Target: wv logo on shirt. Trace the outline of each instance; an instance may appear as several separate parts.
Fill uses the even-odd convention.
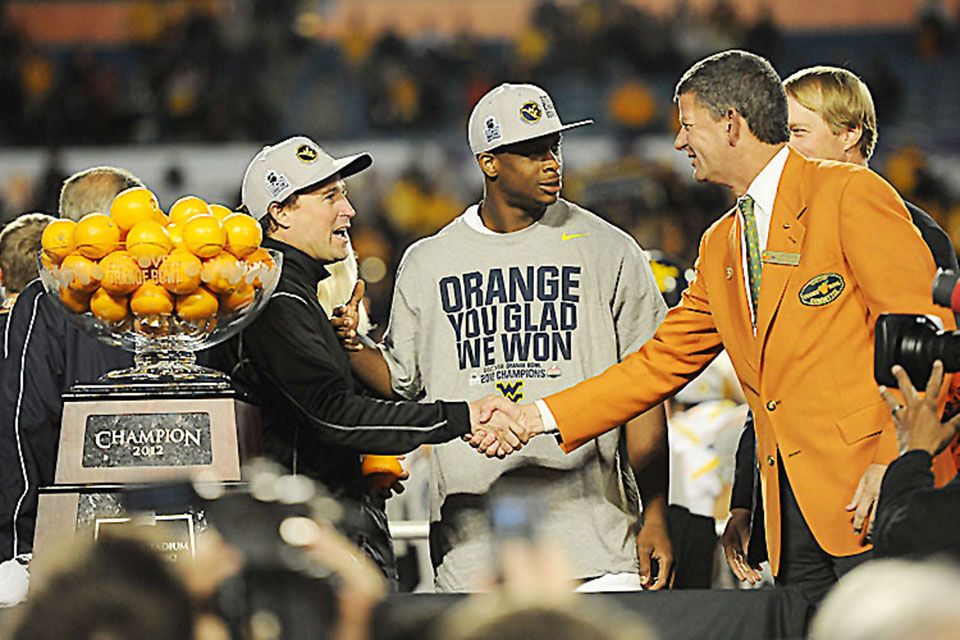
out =
[[[503,396],[514,403],[521,401],[524,397],[523,389],[524,381],[521,380],[510,382],[500,382],[496,383],[496,387]]]

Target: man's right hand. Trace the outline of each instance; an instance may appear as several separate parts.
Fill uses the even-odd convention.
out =
[[[491,395],[476,401],[469,403],[472,434],[463,437],[469,444],[488,457],[503,457],[519,449],[535,434],[542,432],[542,423],[539,419],[539,413],[533,405],[517,405],[500,396]],[[536,419],[528,419],[529,407],[535,412]],[[539,431],[534,427],[540,423]]]
[[[721,538],[721,542],[726,560],[731,570],[738,579],[753,584],[758,584],[761,580],[759,568],[750,566],[747,560],[747,552],[751,531],[751,513],[749,509],[741,508],[735,508],[731,510],[731,514]]]

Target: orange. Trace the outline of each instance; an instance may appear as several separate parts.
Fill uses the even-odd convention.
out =
[[[260,245],[262,241],[262,229],[259,222],[251,216],[241,213],[235,213],[222,221],[222,225],[226,234],[226,242],[225,249],[238,258],[242,258],[254,252]]]
[[[152,280],[147,280],[130,296],[130,308],[136,316],[159,315],[168,315],[172,313],[174,306],[174,298],[168,291]]]
[[[217,314],[219,306],[218,298],[204,287],[201,286],[191,293],[183,296],[177,296],[176,305],[177,313],[181,319],[194,322],[208,319],[213,317]]]
[[[210,214],[205,216],[195,216],[188,221],[183,228],[183,234],[184,245],[189,251],[202,258],[210,258],[219,254],[222,250],[226,241],[226,235],[220,221]]]
[[[67,286],[72,290],[79,291],[91,292],[99,288],[103,272],[97,263],[78,253],[74,253],[66,257],[60,265],[62,281],[67,282]]]
[[[175,249],[166,256],[160,266],[157,280],[159,284],[172,293],[182,295],[191,293],[200,286],[202,265],[201,261],[198,257],[183,249]]]
[[[259,248],[244,258],[243,263],[245,271],[244,281],[252,283],[255,288],[263,288],[263,281],[266,275],[265,271],[274,269],[276,266],[275,262],[266,249]]]
[[[196,215],[212,215],[209,205],[197,196],[184,196],[176,201],[171,208],[169,212],[169,219],[171,223],[182,225]]]
[[[113,251],[100,260],[99,265],[103,273],[101,286],[107,293],[115,295],[123,295],[131,293],[137,289],[144,281],[143,272],[135,259],[126,251]]]
[[[226,218],[236,213],[224,205],[218,204],[210,204],[209,207],[212,215],[222,222]]]
[[[76,222],[68,219],[59,219],[51,222],[45,227],[41,237],[41,246],[44,252],[54,263],[59,263],[76,248],[74,237]]]
[[[173,248],[173,244],[165,227],[154,219],[138,222],[127,234],[126,242],[127,252],[144,268],[159,264],[161,258],[167,254]]]
[[[101,287],[94,292],[89,302],[90,310],[96,317],[108,322],[114,323],[122,321],[127,317],[128,309],[128,299],[126,295],[113,295]]]
[[[131,230],[137,223],[147,220],[154,220],[160,211],[159,204],[155,195],[145,187],[133,187],[123,191],[115,197],[110,207],[110,216],[122,233]]]
[[[369,454],[364,456],[362,463],[362,473],[373,487],[377,489],[387,489],[402,475],[404,471],[400,462],[396,456],[386,455],[371,455]]]
[[[109,216],[101,213],[91,213],[86,215],[77,222],[74,233],[74,238],[77,249],[85,257],[97,260],[119,247],[120,241],[120,230]]]
[[[166,227],[174,247],[179,248],[184,246],[183,243],[182,226],[171,222]]]
[[[233,255],[224,252],[204,262],[200,277],[210,290],[219,293],[229,293],[235,289],[243,283],[244,270],[240,262]]]
[[[76,313],[83,313],[89,310],[89,303],[91,295],[89,292],[72,290],[66,287],[60,288],[60,299],[67,308]]]
[[[242,309],[253,303],[255,296],[255,288],[250,284],[242,282],[231,292],[220,295],[220,306],[223,311],[237,311]]]

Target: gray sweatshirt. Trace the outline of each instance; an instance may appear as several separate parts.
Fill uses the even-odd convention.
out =
[[[540,221],[516,233],[496,234],[483,227],[476,204],[439,232],[412,245],[404,255],[397,277],[389,325],[382,347],[396,392],[407,399],[476,399],[495,392],[515,401],[531,402],[599,373],[651,338],[666,310],[645,254],[629,235],[575,204],[562,199],[548,208]],[[564,454],[553,437],[536,437],[518,453],[501,460],[487,459],[459,440],[435,446],[431,458],[431,547],[438,591],[472,591],[494,558],[492,535],[483,497],[507,483],[541,506],[540,531],[563,546],[576,579],[637,570],[635,538],[639,514],[636,486],[621,447],[621,430],[614,430],[570,454]]]

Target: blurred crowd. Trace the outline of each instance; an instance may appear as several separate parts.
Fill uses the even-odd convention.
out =
[[[204,0],[200,2],[138,0],[131,14],[127,44],[51,46],[32,41],[0,10],[0,86],[5,97],[0,113],[0,143],[18,145],[73,145],[189,141],[261,140],[281,137],[291,130],[309,130],[324,138],[459,129],[468,110],[484,92],[505,79],[529,81],[575,95],[586,107],[606,109],[609,129],[639,132],[672,127],[669,93],[677,73],[708,52],[736,46],[760,53],[778,64],[794,64],[790,44],[797,36],[782,31],[766,8],[748,22],[725,0],[695,11],[687,2],[672,3],[670,12],[659,15],[627,0],[540,1],[532,7],[527,24],[509,39],[478,39],[467,20],[457,34],[444,33],[427,22],[416,34],[402,36],[390,28],[372,27],[359,8],[347,8],[346,27],[333,33],[322,28],[329,6],[312,2],[271,2],[264,0]],[[881,116],[894,112],[909,78],[889,67],[893,59],[908,54],[924,64],[955,55],[957,21],[935,1],[925,1],[904,47],[877,48],[873,69],[859,69],[875,89]],[[801,64],[839,60],[801,60]]]
[[[697,239],[728,198],[721,189],[691,184],[687,174],[638,152],[637,142],[647,136],[666,138],[675,134],[675,112],[669,95],[678,72],[707,52],[740,45],[791,67],[791,34],[783,33],[766,10],[747,22],[724,0],[696,12],[685,2],[676,3],[669,13],[658,15],[625,0],[540,1],[532,8],[527,25],[509,41],[481,40],[471,33],[469,23],[454,37],[426,25],[416,36],[402,37],[390,29],[374,31],[358,9],[347,16],[348,27],[334,38],[318,27],[324,9],[317,3],[207,0],[196,2],[136,1],[129,45],[121,47],[42,47],[26,38],[0,10],[0,144],[49,148],[45,171],[31,182],[16,178],[0,184],[0,213],[6,221],[25,211],[55,211],[56,187],[66,174],[56,149],[63,146],[185,142],[272,141],[293,130],[308,131],[321,140],[367,136],[384,139],[405,138],[430,147],[414,165],[400,172],[375,175],[353,235],[371,288],[374,320],[382,320],[392,288],[391,276],[404,249],[417,238],[433,233],[479,197],[475,165],[450,160],[460,152],[465,115],[483,93],[504,79],[530,81],[555,89],[567,113],[595,117],[597,132],[614,134],[619,148],[606,159],[567,172],[566,194],[631,232],[645,246],[689,262],[695,254]],[[897,139],[895,125],[907,81],[880,57],[865,76],[873,91],[884,129],[876,166],[906,197],[926,208],[958,242],[960,238],[960,207],[956,189],[930,168],[925,145],[897,147],[885,141]],[[922,3],[914,31],[907,38],[920,65],[955,58],[957,21],[935,0]],[[181,181],[180,169],[173,165],[167,179]]]

